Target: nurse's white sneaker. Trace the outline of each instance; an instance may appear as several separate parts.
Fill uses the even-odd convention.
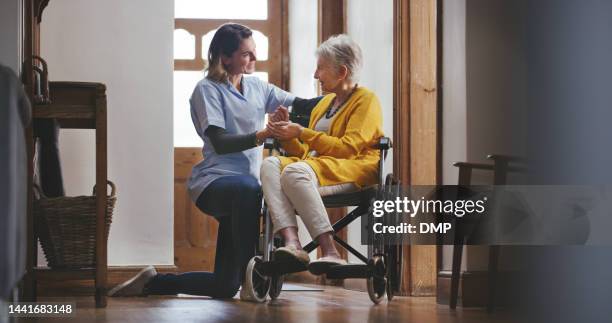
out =
[[[147,266],[134,276],[130,279],[116,286],[108,292],[107,296],[114,297],[146,296],[144,290],[145,285],[155,276],[157,275],[157,272],[153,266]]]

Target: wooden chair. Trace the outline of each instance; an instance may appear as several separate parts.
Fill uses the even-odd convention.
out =
[[[462,162],[457,162],[452,165],[459,168],[458,185],[463,186],[470,186],[473,170],[484,170],[493,172],[493,185],[505,185],[507,181],[507,176],[509,172],[520,172],[524,170],[523,167],[514,165],[524,163],[521,158],[502,155],[488,155],[487,159],[493,161],[493,164]],[[451,309],[455,309],[458,301],[458,293],[461,270],[461,264],[463,251],[463,247],[468,237],[460,227],[455,232],[453,254],[451,280],[451,289],[449,305]],[[488,296],[487,311],[492,312],[495,306],[496,294],[496,286],[498,271],[498,266],[500,246],[489,246],[488,277]]]

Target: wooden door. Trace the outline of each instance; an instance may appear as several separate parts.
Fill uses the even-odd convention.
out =
[[[200,211],[191,200],[187,188],[187,183],[193,166],[202,160],[201,148],[182,148],[176,147],[174,152],[174,262],[180,272],[191,271],[213,271],[218,224],[216,220]]]

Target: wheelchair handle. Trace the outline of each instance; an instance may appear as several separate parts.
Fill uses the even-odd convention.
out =
[[[392,149],[392,143],[390,138],[388,137],[381,137],[376,144],[374,144],[373,148],[381,150],[389,150],[391,147]]]

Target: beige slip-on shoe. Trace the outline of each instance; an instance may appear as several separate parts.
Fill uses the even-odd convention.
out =
[[[297,249],[295,246],[292,245],[281,247],[275,250],[274,255],[274,260],[296,260],[305,265],[306,265],[310,262],[310,258],[307,252],[301,249]]]

